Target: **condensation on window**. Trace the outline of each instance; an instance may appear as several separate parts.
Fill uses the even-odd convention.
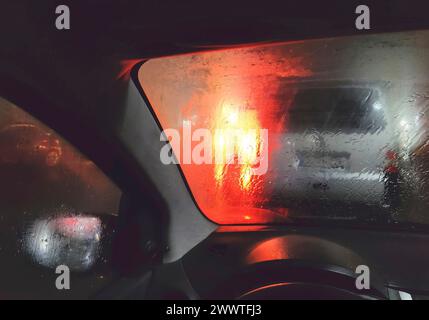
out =
[[[118,212],[121,191],[99,168],[55,132],[7,100],[0,98],[0,259],[1,263],[0,284],[0,297],[14,298],[58,297],[58,292],[53,281],[56,266],[63,264],[68,266],[72,272],[83,275],[74,277],[74,289],[64,293],[63,297],[83,298],[109,279],[108,254],[102,247],[103,241],[109,241],[107,235]]]
[[[248,164],[231,163],[227,165],[180,163],[190,189],[203,213],[215,221],[221,224],[287,222],[300,219],[304,221],[317,219],[390,223],[408,222],[429,224],[429,77],[429,30],[398,33],[355,36],[271,44],[159,58],[146,61],[139,70],[139,81],[163,128],[172,128],[182,132],[184,123],[193,129],[208,128],[213,134],[212,153],[217,153],[231,137],[215,137],[216,130],[260,128],[268,129],[268,137],[264,143],[261,135],[235,141],[240,145],[235,150],[250,149],[255,157],[260,151],[259,146],[268,145],[268,170],[265,175],[249,176]],[[179,161],[183,159],[183,142],[172,144]],[[197,145],[202,141],[197,139],[192,144]]]

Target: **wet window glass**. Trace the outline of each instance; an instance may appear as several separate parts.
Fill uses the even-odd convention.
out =
[[[109,279],[111,272],[108,263],[108,252],[104,252],[103,245],[108,239],[118,208],[121,192],[100,169],[52,130],[12,103],[0,98],[0,262],[0,298],[87,298]],[[58,290],[55,283],[58,276],[55,271],[59,265],[67,265],[71,274],[70,290]]]
[[[284,43],[278,43],[152,59],[144,63],[139,70],[138,79],[173,151],[197,205],[206,216],[221,224],[287,223],[294,222],[379,223],[388,225],[429,224],[429,142],[429,76],[429,31],[408,32],[333,38]],[[166,157],[160,150],[161,159]]]
[[[360,88],[355,86],[344,84],[332,84],[332,87],[324,87],[322,82],[319,87],[297,88],[292,102],[287,111],[286,117],[287,121],[286,125],[290,131],[303,132],[309,129],[326,132],[361,133],[374,132],[383,128],[385,124],[383,112],[375,110],[374,105],[378,103],[378,92],[370,88]],[[285,89],[282,94],[289,94]],[[291,84],[290,89],[295,88]]]

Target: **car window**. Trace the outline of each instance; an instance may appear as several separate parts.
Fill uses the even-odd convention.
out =
[[[327,132],[358,133],[373,133],[384,128],[385,124],[383,111],[376,110],[373,106],[380,103],[377,91],[371,88],[361,88],[354,86],[348,86],[344,84],[328,87],[324,84],[319,87],[297,88],[292,102],[290,106],[286,111],[287,113],[285,127],[292,132],[302,132],[308,129]],[[287,95],[287,88],[281,93]],[[293,84],[290,84],[290,90],[294,89]]]
[[[162,148],[159,156],[165,164],[178,164],[201,211],[209,218],[221,224],[301,223],[357,223],[395,226],[410,223],[429,224],[428,164],[428,98],[429,79],[425,71],[429,66],[429,30],[329,38],[294,42],[281,42],[151,59],[142,64],[138,73],[138,81],[164,132],[160,139],[169,142],[177,161],[169,161]]]
[[[117,214],[121,191],[96,165],[55,132],[17,106],[0,97],[0,259],[1,263],[0,282],[0,298],[84,298],[89,296],[109,279],[110,271],[106,254],[101,245],[106,239],[109,226]],[[58,289],[56,285],[56,268],[61,265],[66,265],[70,272],[70,289]]]

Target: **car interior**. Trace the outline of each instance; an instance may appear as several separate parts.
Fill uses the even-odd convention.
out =
[[[429,23],[422,7],[403,7],[400,1],[379,1],[370,8],[375,14],[372,30],[355,30],[355,5],[339,0],[330,7],[318,2],[247,4],[180,2],[111,1],[65,2],[70,8],[70,29],[55,29],[58,1],[30,2],[1,1],[0,16],[0,299],[261,300],[425,300],[429,298],[429,91]],[[71,274],[66,290],[58,289],[58,276],[65,267]]]

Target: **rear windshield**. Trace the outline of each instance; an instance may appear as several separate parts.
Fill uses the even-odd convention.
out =
[[[163,130],[160,139],[171,142],[160,153],[160,160],[167,165],[178,165],[200,210],[210,219],[221,224],[287,223],[293,221],[338,221],[392,224],[427,224],[429,220],[429,114],[429,31],[410,32],[344,37],[273,44],[197,53],[149,60],[139,68],[138,79],[150,105]]]

